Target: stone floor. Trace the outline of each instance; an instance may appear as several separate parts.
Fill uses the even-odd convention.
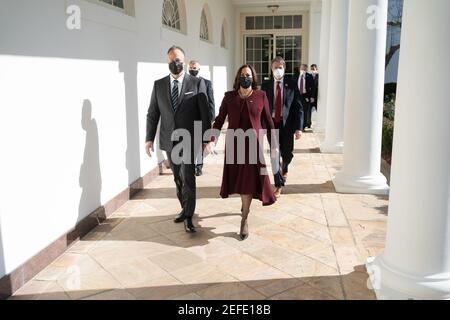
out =
[[[342,164],[342,155],[323,155],[318,150],[321,137],[308,132],[296,145],[295,158],[283,196],[274,206],[263,208],[259,202],[253,203],[250,221],[250,239],[240,242],[237,234],[240,223],[240,198],[224,200],[218,197],[222,171],[223,154],[206,159],[205,175],[198,179],[198,204],[196,224],[201,226],[196,235],[187,235],[181,226],[171,221],[179,209],[170,172],[159,177],[119,210],[108,220],[75,245],[15,294],[11,299],[309,299],[375,299],[374,293],[367,288],[367,275],[364,265],[367,258],[383,251],[387,216],[388,198],[369,195],[342,195],[335,192],[331,179]]]

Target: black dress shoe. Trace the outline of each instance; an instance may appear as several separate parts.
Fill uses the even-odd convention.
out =
[[[179,215],[178,214],[174,220],[175,223],[181,223],[185,221],[186,219],[186,215],[185,217],[184,212],[181,212]]]
[[[199,177],[203,175],[202,168],[200,167],[196,167],[195,170],[195,174],[198,178]]]
[[[194,225],[192,221],[192,218],[186,218],[184,221],[185,231],[188,233],[196,233],[196,230]]]

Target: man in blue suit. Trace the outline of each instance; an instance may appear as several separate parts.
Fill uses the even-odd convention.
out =
[[[299,140],[302,135],[304,117],[303,112],[303,106],[301,102],[300,92],[295,82],[285,76],[286,64],[282,57],[276,57],[272,62],[272,69],[273,79],[263,83],[261,89],[266,92],[275,126],[279,131],[279,145],[280,151],[279,168],[278,172],[274,173],[275,183],[275,195],[277,198],[281,196],[282,188],[285,184],[287,180],[288,168],[294,156],[293,152],[294,148],[294,139]]]

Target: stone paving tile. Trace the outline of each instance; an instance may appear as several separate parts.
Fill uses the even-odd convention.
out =
[[[358,299],[375,300],[374,292],[367,288],[367,273],[364,266],[367,257],[381,253],[384,247],[387,217],[388,197],[337,194],[331,180],[342,165],[342,155],[321,154],[318,148],[324,136],[307,132],[300,142],[296,142],[295,153],[287,184],[279,201],[271,207],[264,207],[256,200],[252,206],[249,222],[250,238],[241,242],[238,236],[240,224],[240,199],[237,195],[224,200],[219,197],[223,164],[223,138],[219,142],[219,156],[205,158],[204,175],[198,179],[198,200],[194,223],[199,226],[197,235],[185,234],[182,224],[173,224],[173,218],[180,210],[173,183],[173,176],[167,171],[115,212],[111,217],[74,245],[14,295],[11,299],[87,299],[91,300],[164,299],[190,300],[211,299]]]

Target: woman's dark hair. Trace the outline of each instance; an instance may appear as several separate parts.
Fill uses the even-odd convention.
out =
[[[248,68],[251,70],[252,76],[252,88],[253,90],[257,90],[258,86],[257,81],[257,75],[255,70],[252,65],[246,64],[242,66],[241,66],[238,71],[236,75],[233,88],[237,91],[240,89],[240,81],[241,73],[243,69]]]

